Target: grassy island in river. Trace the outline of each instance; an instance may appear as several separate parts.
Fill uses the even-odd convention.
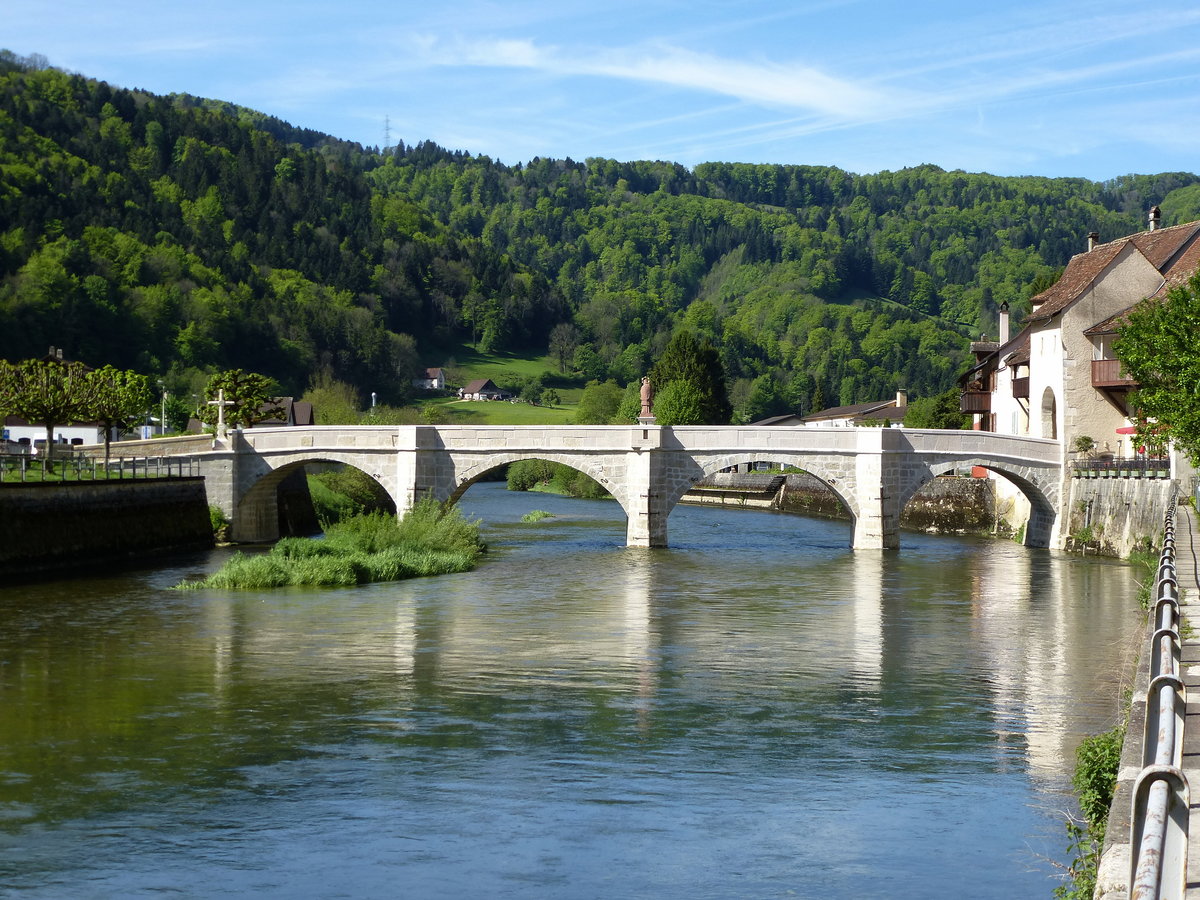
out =
[[[253,556],[238,553],[216,572],[201,581],[180,583],[179,588],[257,589],[287,586],[344,586],[472,570],[484,548],[479,536],[478,523],[464,518],[456,508],[445,508],[431,499],[419,504],[398,521],[384,512],[361,515],[330,526],[322,539],[284,538],[267,553]]]

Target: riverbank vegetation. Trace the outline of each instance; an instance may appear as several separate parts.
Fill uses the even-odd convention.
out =
[[[1084,739],[1077,748],[1075,769],[1072,780],[1084,821],[1068,820],[1067,828],[1074,857],[1067,871],[1068,880],[1054,890],[1054,896],[1060,900],[1091,900],[1094,894],[1100,857],[1104,842],[1109,811],[1116,785],[1125,730],[1121,724],[1106,732]]]
[[[466,520],[455,507],[446,508],[432,500],[425,500],[399,520],[382,512],[357,516],[330,526],[322,539],[288,538],[278,541],[267,554],[249,555],[239,552],[219,570],[200,581],[182,583],[177,587],[188,589],[210,588],[255,590],[288,586],[346,586],[472,570],[484,549],[477,522]]]
[[[352,466],[336,465],[307,474],[308,487],[317,521],[325,531],[344,520],[373,513],[396,514],[395,504],[381,485],[363,471]]]
[[[604,487],[584,473],[565,465],[538,459],[519,460],[509,465],[506,478],[507,488],[514,491],[541,491],[560,494],[581,499],[608,499],[611,495]]]

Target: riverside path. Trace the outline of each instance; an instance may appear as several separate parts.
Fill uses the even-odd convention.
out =
[[[1200,900],[1200,796],[1196,795],[1200,782],[1200,633],[1197,629],[1200,624],[1200,527],[1195,509],[1180,505],[1176,515],[1176,573],[1180,594],[1182,615],[1192,627],[1183,629],[1181,667],[1187,698],[1183,744],[1183,772],[1192,788],[1189,821],[1189,839],[1185,897],[1189,900]]]
[[[1200,781],[1200,627],[1200,529],[1195,508],[1179,504],[1174,513],[1175,569],[1181,619],[1178,668],[1186,697],[1179,768],[1190,787],[1186,842],[1187,846],[1186,869],[1181,879],[1170,873],[1162,875],[1158,891],[1138,893],[1138,897],[1160,896],[1166,900],[1200,900],[1200,795],[1196,792]],[[1152,654],[1139,641],[1138,662],[1117,783],[1110,809],[1104,849],[1097,875],[1096,900],[1129,900],[1131,893],[1131,841],[1139,840],[1130,830],[1134,815],[1134,784],[1144,770],[1146,756],[1144,732],[1147,712]],[[1164,872],[1178,856],[1164,849],[1158,854]],[[1158,626],[1151,615],[1145,623],[1147,638]]]

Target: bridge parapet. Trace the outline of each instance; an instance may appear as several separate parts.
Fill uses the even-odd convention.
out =
[[[953,431],[902,429],[892,429],[897,435],[898,446],[889,449],[912,453],[982,456],[1002,459],[1023,460],[1036,465],[1061,466],[1063,446],[1058,440],[999,434],[979,431]]]

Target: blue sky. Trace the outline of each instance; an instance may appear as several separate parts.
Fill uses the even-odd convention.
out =
[[[184,92],[231,101],[369,146],[425,140],[514,163],[542,157],[664,159],[690,165],[713,160],[832,165],[861,174],[922,164],[1007,175],[1081,176],[1099,181],[1131,172],[1200,171],[1200,4],[1171,0],[1153,5],[1086,2],[866,2],[862,0],[687,0],[609,0],[605,3],[462,0],[382,3],[255,0],[125,2],[0,0],[0,46],[22,55],[42,53],[57,67],[156,93]]]

